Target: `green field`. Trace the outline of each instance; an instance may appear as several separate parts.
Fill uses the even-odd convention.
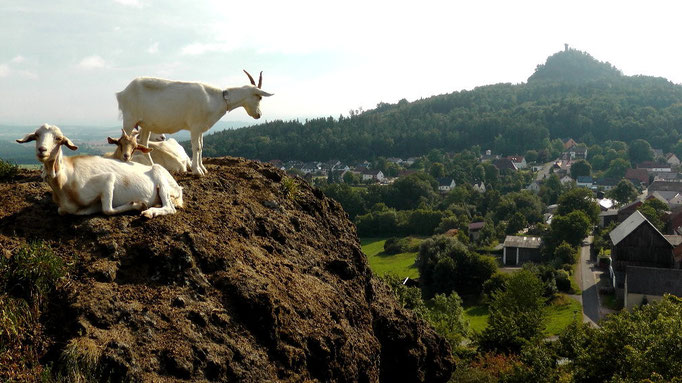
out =
[[[385,242],[387,238],[361,238],[362,250],[367,256],[370,267],[376,275],[383,275],[387,273],[391,273],[403,278],[407,277],[414,278],[419,278],[418,270],[414,264],[417,253],[415,252],[401,253],[393,255],[385,254],[383,250]]]
[[[545,327],[543,332],[547,336],[552,336],[559,335],[563,329],[567,327],[575,319],[582,320],[582,308],[579,302],[563,294],[556,298],[549,304],[544,309],[546,316]],[[469,321],[470,330],[477,332],[481,332],[487,325],[489,314],[487,305],[473,305],[475,306],[465,307],[464,312],[465,319]]]

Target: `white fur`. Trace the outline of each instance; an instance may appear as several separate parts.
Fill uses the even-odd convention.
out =
[[[243,106],[250,116],[257,119],[261,116],[259,105],[261,98],[273,95],[253,85],[226,89],[226,97],[223,90],[201,83],[173,81],[155,78],[142,78],[135,78],[124,90],[116,94],[123,121],[123,128],[129,135],[138,124],[141,128],[140,145],[148,145],[150,133],[174,133],[181,130],[188,130],[191,134],[192,150],[193,154],[191,164],[192,172],[201,176],[207,172],[202,160],[203,133],[210,129],[227,112]],[[151,156],[145,155],[148,163],[152,163]]]
[[[58,213],[84,215],[100,212],[110,215],[132,210],[143,210],[142,215],[151,218],[157,216],[176,213],[176,208],[183,205],[182,190],[167,170],[158,165],[148,166],[136,163],[126,162],[95,156],[81,156],[67,157],[62,154],[61,146],[65,145],[74,151],[78,148],[55,126],[45,124],[32,134],[28,134],[17,142],[23,143],[35,140],[37,157],[44,165],[43,178],[53,190],[53,200],[59,206]],[[162,207],[152,207],[158,205]]]
[[[178,172],[185,173],[191,169],[191,160],[181,145],[174,138],[170,138],[165,141],[151,141],[146,145],[153,150],[149,153],[154,163],[162,166],[166,169],[172,172]],[[144,164],[146,162],[145,153],[135,152],[132,158],[133,161]]]

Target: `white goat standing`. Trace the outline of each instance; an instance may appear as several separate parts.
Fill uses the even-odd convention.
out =
[[[149,141],[146,147],[137,143],[139,131],[135,129],[129,136],[122,128],[122,134],[120,138],[116,139],[107,137],[109,144],[117,145],[115,152],[105,154],[104,157],[117,159],[126,162],[131,160],[139,163],[146,164],[146,159],[143,155],[149,152],[154,163],[162,166],[170,172],[179,172],[183,173],[187,171],[191,168],[191,161],[180,144],[176,140],[171,138],[165,141]]]
[[[63,156],[61,146],[64,145],[73,151],[78,148],[55,126],[44,124],[33,133],[28,134],[16,142],[23,143],[36,140],[36,156],[44,165],[43,178],[53,190],[53,201],[59,206],[58,210],[59,214],[70,214],[85,215],[100,212],[110,215],[132,210],[144,210],[141,214],[147,218],[176,213],[175,207],[183,207],[182,190],[167,170],[159,165],[148,166],[136,163],[128,163],[96,156]],[[161,203],[161,207],[149,207]]]
[[[192,173],[203,176],[207,171],[202,162],[203,133],[209,130],[225,113],[242,106],[250,116],[256,119],[261,117],[259,104],[262,98],[273,95],[260,89],[262,85],[262,73],[261,71],[257,87],[250,73],[244,71],[252,84],[240,87],[221,89],[200,83],[172,81],[155,78],[136,78],[122,91],[116,94],[123,121],[124,129],[129,135],[137,124],[141,127],[140,144],[147,145],[151,133],[174,133],[181,130],[189,130],[191,134],[192,152]],[[151,156],[146,155],[148,163],[153,163]]]

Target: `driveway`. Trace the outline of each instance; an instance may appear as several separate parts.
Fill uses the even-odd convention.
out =
[[[600,318],[599,311],[600,304],[597,283],[594,273],[595,263],[590,257],[590,250],[592,241],[592,237],[588,237],[583,243],[580,249],[580,265],[579,269],[581,274],[582,290],[583,316],[583,322],[597,326]]]

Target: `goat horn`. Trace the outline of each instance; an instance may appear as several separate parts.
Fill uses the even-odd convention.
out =
[[[260,89],[262,85],[262,72],[261,70],[259,77],[258,86],[256,87]]]
[[[248,77],[251,83],[251,84],[255,86],[256,85],[254,80],[250,74],[245,70],[243,70],[244,72]]]

